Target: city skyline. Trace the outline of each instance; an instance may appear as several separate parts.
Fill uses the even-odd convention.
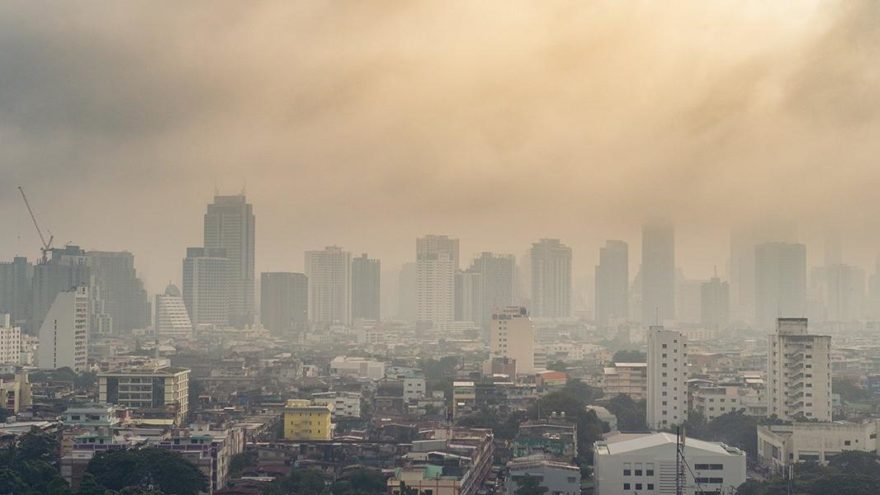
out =
[[[737,6],[722,4],[568,6],[552,2],[502,9],[491,3],[446,9],[425,4],[371,9],[266,2],[259,9],[143,6],[93,7],[76,16],[71,5],[58,5],[59,24],[44,18],[38,6],[0,7],[8,42],[0,66],[5,88],[0,128],[5,150],[0,205],[0,226],[12,239],[0,247],[0,258],[38,254],[39,244],[14,188],[21,184],[30,194],[39,218],[60,244],[69,240],[88,249],[133,252],[152,295],[179,278],[179,252],[199,244],[200,215],[215,189],[232,195],[244,188],[261,219],[256,271],[300,271],[298,264],[284,265],[284,254],[335,244],[376,255],[390,268],[411,260],[410,239],[436,231],[461,238],[463,257],[486,250],[519,254],[538,238],[559,238],[574,249],[575,278],[591,272],[604,239],[627,240],[638,260],[635,231],[655,213],[675,222],[688,276],[708,277],[716,264],[724,275],[728,229],[773,216],[800,222],[809,245],[831,226],[838,229],[853,263],[869,268],[880,251],[880,220],[871,214],[877,173],[878,88],[869,62],[878,58],[877,28],[863,21],[878,14],[873,2]],[[220,25],[226,43],[197,43],[216,35]],[[160,40],[147,34],[155,27],[170,34]],[[121,39],[127,43],[101,45],[101,39]],[[337,21],[348,27],[340,37]]]

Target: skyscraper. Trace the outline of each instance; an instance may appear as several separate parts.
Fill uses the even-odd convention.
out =
[[[220,248],[212,248],[192,247],[187,249],[187,255],[183,262],[183,297],[192,325],[228,325],[230,321],[229,314],[229,291],[230,287],[229,280],[231,268],[224,249]]]
[[[263,272],[261,276],[261,288],[260,295],[261,307],[260,316],[263,327],[276,334],[287,334],[295,330],[308,321],[308,279],[305,274],[285,272]]]
[[[32,299],[32,322],[30,326],[35,331],[41,328],[44,317],[60,292],[68,291],[73,288],[83,286],[91,288],[94,280],[84,251],[75,245],[68,245],[63,248],[55,248],[51,250],[51,256],[47,262],[38,264],[34,268]],[[93,309],[95,305],[94,294],[90,293]],[[91,328],[93,322],[89,322]]]
[[[674,228],[668,223],[652,223],[643,225],[642,230],[641,298],[642,316],[642,324],[660,324],[665,320],[671,320],[675,318],[675,294],[676,290],[675,277],[675,245]]]
[[[333,323],[351,325],[352,272],[351,253],[343,250],[336,246],[330,246],[320,251],[306,251],[305,256],[305,273],[308,278],[309,296],[309,320],[318,323]]]
[[[604,247],[600,248],[599,263],[595,269],[595,309],[596,321],[601,324],[606,324],[614,320],[624,320],[628,318],[629,295],[628,244],[618,240],[608,240]]]
[[[730,293],[728,283],[715,276],[701,285],[701,322],[703,326],[719,328],[725,326],[729,320],[729,307]]]
[[[230,270],[228,282],[229,306],[229,323],[237,327],[253,324],[255,312],[255,218],[251,204],[247,203],[244,194],[231,196],[215,196],[213,204],[208,205],[204,220],[204,247],[211,249],[224,249],[229,260]]]
[[[162,295],[156,295],[155,300],[155,309],[154,328],[158,338],[192,338],[193,328],[184,300],[180,291],[176,286],[169,284]]]
[[[27,330],[27,325],[31,317],[32,289],[34,266],[23,257],[15,257],[12,262],[0,262],[0,314],[9,314],[13,325],[21,327]]]
[[[688,418],[688,401],[687,340],[686,336],[676,331],[666,330],[661,326],[650,326],[648,332],[647,359],[647,401],[646,410],[648,427],[652,429],[666,429],[686,422]]]
[[[436,325],[451,322],[454,318],[455,293],[454,295],[455,274],[459,266],[459,240],[443,235],[428,235],[416,241],[416,320],[422,322],[429,322]]]
[[[353,258],[351,275],[352,291],[351,300],[352,310],[352,319],[380,320],[381,262],[377,259],[370,259],[365,252],[361,256]]]
[[[88,286],[81,286],[68,290],[59,292],[44,316],[39,332],[39,368],[51,370],[63,367],[67,367],[76,372],[86,371],[87,365],[88,340],[91,302]]]
[[[865,316],[866,284],[865,271],[859,267],[839,263],[824,267],[825,284],[823,294],[827,312],[827,321],[846,322],[858,321]]]
[[[490,344],[491,358],[510,358],[515,360],[517,374],[533,374],[535,370],[534,362],[535,342],[535,336],[534,329],[526,308],[518,307],[507,307],[493,312],[490,328]]]
[[[457,321],[471,321],[478,326],[482,321],[482,313],[484,305],[483,300],[482,273],[472,268],[470,269],[456,272],[455,277],[455,315],[454,319]]]
[[[572,252],[570,247],[564,245],[557,239],[543,239],[533,244],[530,253],[531,275],[531,289],[532,315],[541,318],[562,318],[571,316],[571,291],[572,283],[571,274]]]
[[[112,318],[112,325],[114,332],[125,332],[135,329],[141,329],[146,327],[149,320],[148,309],[148,297],[142,282],[138,277],[134,265],[134,256],[128,252],[116,252],[88,251],[86,255],[88,264],[94,277],[94,284],[98,292],[97,297],[102,303],[104,312]]]
[[[416,263],[405,263],[401,266],[398,277],[398,306],[397,317],[402,320],[407,321],[416,321],[416,316],[417,300]]]
[[[806,310],[806,247],[802,244],[774,242],[757,245],[755,249],[755,323],[760,326],[772,328],[778,318],[804,317]]]
[[[779,318],[776,322],[776,332],[769,336],[768,361],[768,379],[767,388],[769,408],[768,413],[784,420],[813,420],[823,422],[832,421],[831,336],[808,335],[808,321],[804,318]]]
[[[486,328],[492,320],[493,314],[515,304],[516,288],[516,260],[513,255],[484,252],[474,259],[470,270],[479,273],[480,301],[481,306],[479,312],[480,318],[476,322]]]

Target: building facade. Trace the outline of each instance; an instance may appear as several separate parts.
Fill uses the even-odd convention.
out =
[[[602,387],[604,395],[612,398],[618,395],[627,395],[636,401],[645,399],[647,395],[647,363],[613,363],[612,366],[603,368],[603,380]]]
[[[9,364],[16,365],[21,364],[22,343],[21,330],[19,327],[13,325],[11,315],[7,313],[0,313],[0,364]]]
[[[10,314],[12,325],[27,330],[29,326],[32,312],[32,290],[34,267],[25,257],[14,257],[11,262],[0,262],[0,314]]]
[[[772,242],[755,246],[755,323],[764,328],[772,329],[777,318],[801,318],[806,316],[806,248],[803,244]]]
[[[275,334],[288,334],[304,324],[308,321],[308,279],[305,274],[286,272],[265,272],[261,274],[260,315],[262,326]]]
[[[158,338],[191,338],[193,335],[193,326],[188,313],[185,302],[179,289],[175,286],[170,284],[166,288],[164,293],[160,295],[156,295],[154,307],[155,311],[154,324],[154,329]]]
[[[284,410],[284,439],[295,441],[312,441],[321,440],[328,441],[332,439],[332,404],[326,403],[322,405],[306,400],[291,399],[287,401]]]
[[[448,323],[454,320],[455,314],[455,275],[459,266],[459,240],[443,235],[429,235],[417,239],[416,244],[416,321],[428,323],[435,325]]]
[[[227,284],[229,303],[228,317],[229,323],[237,327],[249,326],[254,322],[255,309],[255,218],[252,205],[247,203],[246,196],[242,195],[215,196],[213,203],[208,205],[204,220],[204,247],[208,249],[223,249],[229,261]]]
[[[613,321],[619,321],[628,319],[629,296],[629,271],[628,246],[626,242],[617,240],[608,240],[604,247],[600,248],[599,263],[595,269],[595,318],[598,323],[603,325]]]
[[[173,419],[176,425],[185,424],[188,412],[188,386],[190,370],[185,368],[162,367],[158,368],[136,368],[98,373],[98,395],[100,403],[113,404],[133,408],[140,413]]]
[[[674,320],[676,316],[675,311],[676,307],[675,252],[675,240],[674,229],[672,225],[660,222],[642,225],[641,294],[642,323],[646,325],[662,325],[665,320]]]
[[[667,330],[660,326],[653,326],[648,329],[647,362],[647,405],[646,410],[648,427],[652,429],[667,429],[683,423],[688,419],[688,402],[687,337],[677,331]]]
[[[490,330],[490,358],[509,358],[515,360],[517,374],[530,375],[535,373],[534,357],[535,351],[535,331],[526,308],[511,306],[493,314]]]
[[[308,279],[309,295],[309,320],[318,323],[334,323],[346,325],[351,325],[352,271],[351,254],[337,246],[328,246],[322,251],[306,251],[305,256],[305,273]]]
[[[229,280],[231,272],[229,260],[224,249],[192,247],[187,249],[187,255],[183,262],[183,299],[193,325],[214,325],[225,326],[230,323],[230,285]]]
[[[86,371],[88,350],[90,313],[91,300],[88,287],[84,286],[58,293],[42,321],[39,333],[40,342],[38,353],[38,362],[40,369],[46,369],[50,370],[63,367],[67,367],[76,372]]]
[[[557,239],[542,239],[538,242],[533,244],[530,253],[531,277],[531,314],[537,318],[566,318],[571,316],[571,288],[572,252],[570,247],[564,245]]]
[[[352,315],[352,320],[360,319],[378,321],[380,320],[381,266],[380,260],[368,258],[367,253],[352,259],[351,277],[352,289],[351,297]]]
[[[768,397],[768,413],[784,420],[804,419],[825,422],[832,420],[831,336],[809,335],[807,318],[778,318],[776,332],[769,336],[767,393]]]

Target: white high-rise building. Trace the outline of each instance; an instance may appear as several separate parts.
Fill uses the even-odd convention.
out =
[[[219,325],[224,326],[230,323],[229,312],[229,290],[230,262],[227,257],[224,249],[218,249],[195,247],[187,248],[187,256],[183,262],[183,297],[191,322],[195,325]]]
[[[87,366],[88,338],[90,315],[90,300],[88,287],[81,286],[68,291],[58,293],[43,320],[39,333],[40,340],[39,351],[39,369],[54,369],[67,367],[76,372],[85,371]]]
[[[240,327],[251,325],[254,321],[255,310],[255,218],[252,205],[247,203],[246,196],[242,195],[214,196],[214,203],[208,205],[204,220],[204,247],[211,249],[224,249],[229,262],[229,276],[227,282],[229,302],[228,316],[230,324]]]
[[[769,336],[767,393],[768,397],[768,413],[784,420],[814,420],[827,422],[832,420],[831,337],[823,335],[808,335],[808,322],[806,318],[778,318],[776,332]]]
[[[422,238],[417,239],[416,248],[416,320],[422,322],[430,322],[435,325],[448,323],[454,320],[455,312],[455,275],[459,265],[459,240],[443,235],[428,235]]]
[[[535,373],[534,357],[535,349],[535,331],[526,308],[513,306],[509,306],[493,314],[490,329],[490,342],[491,358],[509,358],[515,360],[517,374],[526,375]]]
[[[683,423],[688,419],[688,404],[687,337],[679,332],[665,329],[661,326],[650,326],[648,332],[647,359],[647,424],[649,428],[657,430],[670,428]]]
[[[162,338],[188,338],[192,336],[193,326],[180,291],[175,285],[168,285],[163,295],[156,295],[155,302],[155,313],[154,326],[157,337]]]
[[[22,350],[21,339],[21,329],[12,324],[11,314],[0,314],[0,364],[12,364],[16,365],[21,364],[21,354]]]
[[[320,251],[306,251],[305,256],[305,273],[308,279],[309,295],[309,319],[314,322],[351,325],[352,272],[351,253],[343,250],[336,246],[330,246]]]
[[[571,316],[571,290],[572,250],[557,239],[542,239],[538,242],[533,244],[530,252],[531,280],[531,293],[532,315],[539,318],[565,318]]]

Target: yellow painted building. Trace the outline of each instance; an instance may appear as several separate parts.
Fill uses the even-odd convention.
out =
[[[327,440],[332,440],[332,427],[331,420],[333,404],[317,405],[308,400],[301,400],[293,399],[287,401],[284,411],[284,440],[298,440],[302,441]]]

